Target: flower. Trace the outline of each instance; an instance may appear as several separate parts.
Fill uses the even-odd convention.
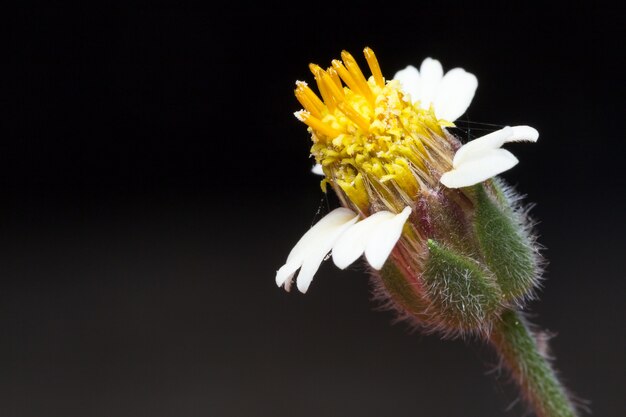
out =
[[[297,243],[276,275],[276,284],[289,290],[297,272],[297,288],[305,293],[321,263],[330,253],[336,266],[344,270],[362,256],[383,281],[389,268],[396,267],[408,282],[388,287],[410,291],[403,296],[402,306],[410,298],[421,306],[408,314],[405,306],[398,307],[404,314],[422,318],[438,328],[473,329],[486,330],[481,318],[495,314],[505,303],[518,302],[526,297],[535,282],[526,276],[520,286],[507,288],[491,282],[495,279],[489,265],[482,267],[481,236],[477,235],[481,213],[488,212],[493,195],[498,192],[497,182],[489,182],[488,200],[480,200],[480,189],[469,189],[516,165],[518,159],[500,147],[506,142],[537,139],[537,131],[527,126],[507,127],[464,145],[448,130],[467,109],[474,96],[478,83],[475,75],[456,67],[445,74],[439,61],[431,58],[424,60],[419,71],[412,65],[396,73],[394,79],[385,80],[374,52],[365,47],[364,55],[372,75],[367,79],[353,56],[346,51],[326,69],[312,63],[309,67],[315,79],[319,96],[303,81],[296,81],[295,95],[303,109],[294,113],[297,119],[307,125],[312,140],[311,153],[316,163],[311,172],[324,176],[321,185],[325,193],[330,185],[344,207],[332,211],[309,230]],[[456,312],[457,301],[469,295],[448,293],[451,291],[475,291],[475,299],[490,303],[471,309],[472,301],[460,302],[466,312]],[[471,275],[481,284],[448,288],[447,275],[458,273],[464,280]],[[525,238],[525,232],[514,229],[515,238]],[[504,248],[518,243],[501,242]],[[438,317],[436,311],[445,311],[444,316]],[[442,289],[440,279],[447,283]]]
[[[576,416],[571,402],[545,358],[545,342],[538,340],[517,311],[533,296],[541,275],[541,257],[519,196],[495,176],[515,166],[519,160],[501,146],[508,142],[538,140],[538,132],[530,126],[508,126],[463,145],[448,129],[468,108],[477,87],[477,77],[458,67],[445,74],[439,61],[427,57],[418,70],[411,65],[386,82],[372,49],[365,48],[364,55],[372,76],[366,79],[353,56],[346,51],[325,70],[314,64],[310,65],[320,97],[303,80],[296,83],[295,96],[304,108],[294,115],[307,126],[312,140],[311,155],[317,160],[312,172],[324,176],[321,185],[324,193],[329,185],[338,196],[343,207],[333,210],[303,235],[277,273],[275,282],[289,291],[298,270],[297,287],[303,293],[307,291],[315,273],[330,252],[336,266],[343,270],[363,255],[371,267],[372,291],[376,300],[412,325],[447,337],[478,336],[493,345],[539,416]]]

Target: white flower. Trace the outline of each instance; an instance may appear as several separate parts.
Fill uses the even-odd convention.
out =
[[[422,109],[429,109],[432,103],[437,118],[452,122],[461,116],[468,108],[474,96],[478,84],[477,77],[461,68],[455,68],[449,71],[444,75],[441,63],[437,60],[427,57],[422,63],[419,71],[414,66],[409,66],[394,75],[394,79],[399,81],[405,93],[409,94],[413,102],[419,102]]]
[[[506,142],[525,141],[536,142],[539,135],[536,129],[529,126],[515,126],[504,128],[469,142],[461,147],[456,153],[453,160],[453,169],[443,174],[439,182],[449,188],[458,188],[470,186],[486,180],[511,168],[518,163],[518,159],[508,151],[500,148]]]
[[[285,264],[277,271],[276,282],[278,286],[284,285],[286,290],[290,290],[293,278],[297,270],[301,269],[296,279],[298,290],[303,293],[307,291],[315,273],[326,256],[331,250],[335,264],[342,269],[346,268],[364,254],[367,260],[374,269],[381,269],[400,237],[403,227],[411,212],[411,208],[407,206],[399,215],[386,211],[378,212],[357,223],[358,215],[347,208],[337,208],[324,217],[307,232],[303,236],[291,251]]]

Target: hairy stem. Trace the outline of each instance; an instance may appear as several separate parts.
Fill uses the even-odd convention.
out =
[[[538,347],[537,339],[522,316],[516,311],[508,310],[503,313],[500,321],[494,329],[490,337],[490,341],[517,383],[525,399],[533,408],[538,417],[576,417],[577,413],[564,388],[560,383],[549,361]]]

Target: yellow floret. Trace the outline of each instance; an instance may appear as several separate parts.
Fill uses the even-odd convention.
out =
[[[438,139],[444,136],[443,127],[454,126],[449,122],[437,119],[432,108],[427,110],[419,108],[419,103],[413,104],[403,93],[398,82],[393,80],[385,82],[373,51],[367,47],[364,52],[373,77],[366,79],[352,55],[342,51],[342,61],[335,60],[327,71],[312,63],[310,67],[321,95],[321,101],[304,82],[297,82],[296,96],[305,109],[295,115],[310,128],[313,141],[311,152],[317,162],[323,166],[326,177],[322,185],[324,189],[327,182],[339,188],[358,210],[368,212],[372,194],[389,196],[399,193],[413,199],[419,191],[421,182],[428,181],[430,165],[444,154],[438,147]]]

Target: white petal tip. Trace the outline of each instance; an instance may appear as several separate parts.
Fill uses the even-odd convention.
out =
[[[289,282],[293,279],[296,271],[300,268],[301,264],[288,262],[284,265],[277,271],[275,281],[277,286],[280,287],[284,285],[287,286]]]
[[[279,286],[284,284],[287,291],[292,282],[296,271],[300,269],[296,281],[297,287],[302,293],[306,292],[316,272],[335,242],[341,234],[358,220],[358,215],[347,208],[342,207],[333,210],[306,232],[290,253],[285,264],[277,271],[276,282]]]
[[[525,141],[536,142],[539,137],[539,132],[534,128],[530,126],[523,125],[519,126],[512,126],[512,133],[510,137],[505,141],[510,142]]]
[[[316,164],[312,167],[311,171],[313,174],[323,176],[325,175],[323,171],[322,166],[321,164]]]
[[[377,261],[368,261],[369,264],[374,270],[379,271],[381,270],[384,265],[384,264],[386,260],[381,263]]]
[[[405,94],[405,99],[409,96],[411,100],[415,100],[419,92],[419,88],[420,76],[419,71],[413,66],[410,65],[403,69],[399,71],[394,75],[393,79],[398,81],[402,90]]]
[[[362,250],[352,247],[348,247],[344,244],[334,246],[332,253],[332,259],[335,266],[341,270],[345,270],[349,266],[355,262],[362,254]]]
[[[452,170],[443,174],[440,179],[440,183],[444,185],[445,187],[453,189],[458,188],[464,187],[462,179],[458,174],[457,170]]]
[[[464,114],[471,103],[475,94],[478,84],[477,77],[461,68],[454,68],[447,73],[443,78],[437,90],[436,96],[434,99],[435,112],[438,118],[450,121],[454,121]]]
[[[308,290],[310,285],[310,281],[302,285],[300,282],[297,282],[297,287],[299,291],[303,294],[307,294],[306,293]]]

